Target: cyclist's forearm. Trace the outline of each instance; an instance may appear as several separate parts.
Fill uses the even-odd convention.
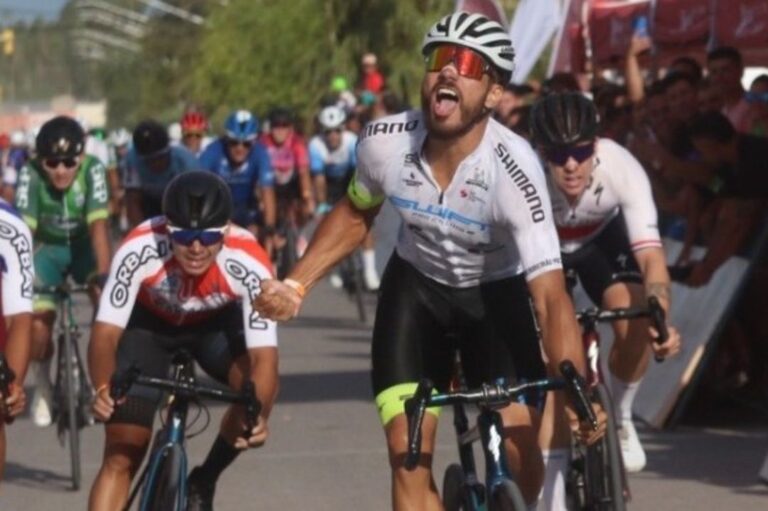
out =
[[[264,209],[264,225],[268,228],[274,228],[276,224],[276,205],[275,192],[273,187],[261,187],[261,198]]]
[[[278,389],[278,352],[276,348],[253,348],[249,350],[250,368],[250,377],[255,386],[257,397],[262,405],[261,416],[268,418],[277,395]]]
[[[642,274],[646,297],[653,296],[657,297],[663,309],[668,312],[671,303],[670,280],[666,263],[665,254],[662,248],[648,248],[634,253]]]
[[[94,387],[98,388],[109,383],[116,367],[116,355],[118,342],[123,331],[123,329],[117,326],[97,321],[93,324],[90,340],[88,347],[88,360],[89,372]]]
[[[111,254],[110,243],[108,233],[107,220],[101,219],[93,222],[89,227],[91,238],[92,247],[96,262],[96,270],[99,275],[103,275],[108,273],[110,268],[110,262]]]
[[[363,242],[378,211],[378,207],[365,211],[357,210],[345,196],[321,222],[308,246],[305,254],[299,261],[288,277],[299,282],[309,289],[338,263],[350,254]]]
[[[19,385],[23,384],[29,362],[31,345],[30,340],[32,320],[32,313],[21,313],[4,317],[7,330],[7,341],[4,353],[9,366],[14,372],[16,376],[15,380]]]
[[[127,190],[125,194],[125,199],[126,213],[129,223],[132,228],[141,223],[143,219],[143,214],[141,204],[141,192],[134,190]]]
[[[314,182],[316,197],[318,204],[327,203],[327,193],[325,176],[322,174],[318,174],[314,176]]]
[[[309,169],[305,168],[299,170],[298,174],[299,178],[299,182],[301,197],[303,201],[313,200],[312,181]]]

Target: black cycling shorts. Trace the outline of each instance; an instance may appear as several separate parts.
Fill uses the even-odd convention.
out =
[[[532,304],[524,276],[511,277],[469,288],[456,288],[439,283],[425,276],[394,252],[383,275],[373,334],[372,357],[372,382],[375,395],[394,386],[430,378],[439,390],[446,390],[452,376],[455,349],[460,351],[464,372],[470,387],[503,379],[514,381],[539,379],[546,376]]]
[[[298,174],[295,174],[287,183],[281,184],[276,184],[274,185],[276,199],[279,204],[285,202],[289,203],[295,200],[301,200],[301,191]]]
[[[566,273],[575,272],[586,292],[594,304],[598,305],[602,304],[603,295],[606,289],[617,282],[626,282],[643,283],[643,278],[630,245],[623,216],[618,214],[602,231],[597,237],[572,253],[562,253],[562,261]]]
[[[188,351],[204,371],[222,384],[227,384],[229,371],[235,359],[246,353],[242,314],[239,304],[228,304],[213,317],[198,324],[182,326],[172,325],[137,303],[134,308],[128,324],[118,344],[117,357],[117,371],[124,370],[135,364],[144,375],[164,378],[168,377],[173,353],[180,348]],[[151,428],[156,408],[162,396],[162,391],[135,384],[129,391],[127,403],[117,408],[109,423],[131,423]]]

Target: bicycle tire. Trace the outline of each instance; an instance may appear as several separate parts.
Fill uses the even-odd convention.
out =
[[[169,446],[165,446],[156,455],[162,457],[148,478],[144,488],[140,507],[141,511],[184,511],[186,506],[185,486],[183,482],[185,463],[185,456],[182,446],[177,443]]]
[[[449,466],[444,473],[442,491],[442,499],[445,511],[475,511],[474,509],[466,507],[463,496],[466,480],[463,469],[460,464],[454,463]]]
[[[81,483],[80,437],[80,430],[78,422],[79,404],[80,398],[78,386],[74,372],[75,368],[75,351],[73,347],[69,322],[65,316],[62,321],[63,332],[60,338],[64,346],[59,346],[60,356],[64,355],[64,368],[65,390],[64,395],[66,403],[66,421],[65,426],[68,430],[67,435],[69,444],[72,486],[73,491],[79,490]]]
[[[517,484],[513,480],[506,479],[492,488],[491,494],[489,511],[527,511],[528,507]]]
[[[600,449],[587,449],[587,458],[597,454],[597,460],[587,460],[586,466],[592,473],[587,473],[587,479],[595,484],[588,484],[601,490],[598,496],[592,495],[593,509],[600,511],[625,511],[626,507],[624,495],[624,477],[620,446],[612,401],[606,387],[602,384],[598,384],[593,393],[595,401],[601,405],[607,416],[607,426],[605,434],[599,443]]]

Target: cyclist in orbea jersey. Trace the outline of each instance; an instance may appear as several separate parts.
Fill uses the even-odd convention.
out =
[[[0,400],[4,401],[0,407],[0,480],[2,480],[6,449],[5,423],[23,412],[26,404],[26,396],[23,388],[23,384],[29,361],[30,347],[34,271],[32,261],[32,238],[29,229],[12,206],[4,200],[0,200],[0,352],[5,356],[8,366],[15,374],[15,379],[9,387],[9,395],[0,395]]]
[[[314,179],[319,204],[317,210],[321,214],[326,213],[330,207],[344,197],[356,167],[356,148],[358,137],[351,131],[344,129],[346,115],[343,110],[335,105],[324,107],[318,114],[318,123],[323,131],[311,139],[309,144],[310,166]],[[370,232],[364,241],[362,254],[363,266],[363,276],[366,287],[370,290],[378,290],[380,283],[376,268],[373,236]],[[331,282],[334,287],[342,287],[342,277],[334,272],[331,277]]]
[[[447,389],[452,373],[455,349],[460,350],[469,386],[506,379],[536,379],[545,375],[534,312],[539,321],[544,351],[554,365],[568,358],[583,372],[584,360],[573,308],[566,291],[557,238],[542,168],[527,142],[490,118],[513,69],[514,53],[506,29],[482,15],[459,12],[443,18],[428,31],[421,50],[426,59],[426,72],[422,84],[422,109],[383,118],[366,126],[357,150],[357,170],[346,195],[321,222],[305,254],[285,281],[264,281],[255,307],[271,318],[286,319],[297,315],[306,291],[363,240],[384,200],[389,200],[403,218],[396,249],[383,276],[373,334],[372,384],[386,436],[391,472],[393,509],[435,511],[443,508],[431,472],[437,421],[435,409],[424,418],[422,456],[416,469],[410,473],[404,466],[408,433],[402,397],[412,394],[420,378],[431,378],[439,389]],[[532,505],[537,498],[543,471],[541,452],[537,443],[538,412],[517,402],[500,410],[506,427],[504,444],[512,467],[526,467],[516,474],[526,500]],[[594,442],[601,433],[581,424],[581,438]]]
[[[134,227],[146,219],[159,215],[161,211],[161,200],[165,187],[176,175],[189,170],[199,170],[199,164],[195,156],[184,147],[170,144],[168,132],[163,125],[153,120],[146,120],[137,125],[133,133],[133,146],[126,157],[123,184],[125,191],[126,212],[130,227]]]
[[[224,179],[230,187],[234,205],[233,220],[236,224],[249,230],[260,238],[269,252],[271,250],[276,221],[276,205],[274,185],[274,177],[268,153],[262,144],[257,141],[258,131],[258,120],[251,112],[244,110],[236,110],[225,121],[225,134],[207,147],[199,157],[201,168],[215,173]]]
[[[549,171],[547,177],[565,268],[575,270],[591,301],[605,308],[644,306],[648,296],[656,296],[666,312],[670,309],[670,280],[657,224],[657,215],[648,178],[642,167],[628,151],[611,140],[597,137],[598,118],[594,104],[580,93],[562,93],[545,96],[532,108],[531,123],[535,143]],[[619,435],[626,469],[633,472],[641,470],[647,461],[631,419],[632,405],[643,375],[646,371],[651,353],[665,358],[680,350],[680,334],[669,325],[670,338],[660,346],[651,341],[656,334],[646,321],[621,321],[613,323],[615,339],[608,362],[610,386],[621,427]]]
[[[88,354],[90,374],[97,391],[93,406],[95,417],[107,423],[103,463],[91,491],[88,509],[94,511],[123,510],[132,477],[137,473],[152,436],[153,418],[162,392],[134,386],[123,403],[116,403],[110,398],[109,383],[114,372],[136,365],[143,374],[165,378],[174,350],[186,349],[207,373],[222,383],[239,390],[247,377],[253,381],[263,408],[257,424],[247,439],[241,437],[245,428],[243,407],[233,405],[226,412],[217,438],[203,464],[189,474],[189,511],[211,510],[216,481],[224,469],[232,463],[242,449],[261,446],[268,436],[267,421],[277,390],[277,341],[275,324],[253,311],[252,302],[260,292],[259,282],[271,276],[270,260],[251,233],[230,223],[232,200],[228,185],[211,172],[197,171],[181,174],[168,185],[163,201],[163,215],[146,221],[129,233],[115,257],[100,301],[99,310],[91,335]]]
[[[108,186],[104,164],[84,152],[85,135],[78,121],[65,116],[59,116],[45,123],[36,137],[36,156],[21,170],[16,197],[16,206],[33,234],[35,244],[34,261],[37,285],[44,287],[57,287],[70,275],[78,283],[95,283],[98,277],[107,273],[110,259],[110,246],[108,234]],[[35,296],[31,359],[40,362],[37,368],[36,387],[31,409],[34,422],[41,427],[51,424],[51,388],[49,369],[53,348],[51,338],[56,306],[53,294],[41,293]],[[96,290],[92,286],[91,299],[95,304]]]

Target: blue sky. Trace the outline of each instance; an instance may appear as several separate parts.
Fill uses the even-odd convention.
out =
[[[2,24],[9,23],[19,19],[28,20],[38,17],[42,17],[45,19],[55,19],[62,7],[66,4],[67,0],[0,0],[0,18],[2,18]]]

